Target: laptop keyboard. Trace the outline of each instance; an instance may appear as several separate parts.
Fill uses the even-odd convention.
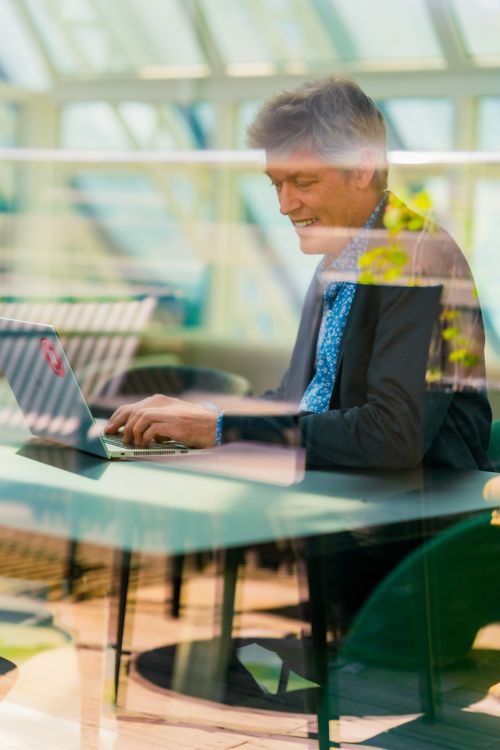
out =
[[[186,448],[186,446],[173,440],[161,442],[153,442],[142,450],[155,449]],[[105,442],[120,448],[134,449],[136,446],[124,442],[120,436],[110,436],[107,434],[103,434],[102,437]]]

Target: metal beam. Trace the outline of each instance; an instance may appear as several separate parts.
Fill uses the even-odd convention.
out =
[[[218,47],[216,40],[199,0],[184,0],[183,9],[188,17],[193,28],[198,42],[211,69],[217,75],[222,75],[225,68],[225,63]]]
[[[311,0],[312,7],[318,15],[321,23],[325,28],[331,39],[338,56],[343,59],[350,60],[357,58],[357,52],[350,32],[331,0]]]
[[[20,19],[44,62],[50,77],[54,83],[59,79],[59,74],[56,68],[53,59],[41,37],[38,29],[34,22],[31,14],[26,7],[24,0],[19,0],[16,6],[16,11],[19,15]]]
[[[135,66],[133,61],[130,60],[130,56],[127,48],[123,41],[123,37],[116,28],[114,23],[108,12],[109,6],[105,3],[99,2],[99,0],[88,0],[91,9],[98,21],[97,27],[106,32],[112,48],[120,54],[129,64],[129,69],[133,70]],[[123,13],[123,5],[122,10]]]
[[[145,101],[173,101],[181,103],[189,103],[199,100],[207,100],[216,103],[232,102],[259,101],[281,90],[293,88],[315,77],[332,74],[332,72],[350,74],[374,98],[452,96],[500,96],[500,68],[478,69],[462,73],[440,70],[397,70],[389,72],[372,71],[354,66],[348,67],[337,64],[333,72],[331,67],[326,70],[304,75],[285,74],[273,76],[234,77],[213,75],[203,79],[195,78],[186,78],[174,80],[147,80],[135,78],[109,77],[69,79],[56,83],[50,94],[58,102],[90,101],[103,100],[113,102],[126,100]]]
[[[59,30],[62,37],[66,39],[67,44],[74,54],[79,67],[78,74],[91,75],[92,71],[91,63],[88,58],[75,34],[74,24],[65,20],[60,6],[56,3],[52,3],[50,7],[51,16]]]
[[[38,90],[27,89],[11,85],[2,81],[0,84],[0,101],[18,102],[21,103],[39,100],[46,97],[46,93]]]
[[[423,0],[433,23],[434,28],[447,63],[448,69],[456,73],[469,71],[475,68],[472,58],[468,57],[464,48],[453,10],[450,4],[449,0]]]

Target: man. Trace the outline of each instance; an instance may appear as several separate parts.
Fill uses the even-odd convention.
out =
[[[290,366],[277,390],[265,395],[268,400],[298,403],[297,411],[278,415],[216,414],[201,406],[158,395],[116,410],[107,427],[109,433],[124,427],[124,439],[145,446],[150,440],[170,437],[194,447],[208,447],[234,440],[254,440],[304,445],[308,467],[411,468],[422,461],[466,468],[488,468],[487,452],[491,415],[484,389],[482,320],[465,259],[451,238],[413,213],[387,191],[386,128],[380,111],[353,81],[333,77],[280,94],[265,103],[250,129],[250,145],[266,151],[267,173],[276,189],[281,213],[289,217],[297,233],[303,252],[324,255],[307,294]],[[441,280],[445,268],[448,280]]]

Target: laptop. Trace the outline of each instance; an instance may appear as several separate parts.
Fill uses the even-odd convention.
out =
[[[174,441],[152,443],[147,448],[138,448],[123,443],[119,435],[104,435],[102,431],[103,423],[99,424],[94,418],[86,401],[54,327],[49,325],[0,317],[0,367],[8,381],[25,418],[28,427],[33,435],[51,440],[109,460],[161,455],[175,455],[188,453],[191,449]]]

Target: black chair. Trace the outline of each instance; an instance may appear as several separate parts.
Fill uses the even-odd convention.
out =
[[[157,393],[181,398],[206,397],[210,399],[210,395],[220,395],[245,396],[251,393],[250,383],[243,377],[237,374],[221,370],[178,365],[153,364],[134,367],[112,377],[102,384],[94,396],[91,406],[92,411],[95,416],[106,418],[122,403],[135,401]]]

